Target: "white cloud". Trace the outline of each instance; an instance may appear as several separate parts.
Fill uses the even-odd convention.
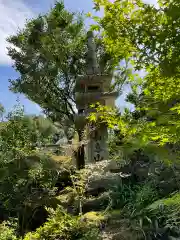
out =
[[[11,65],[12,61],[11,60],[8,56],[7,53],[7,49],[8,43],[6,42],[6,38],[12,34],[16,33],[18,28],[22,28],[25,24],[26,20],[34,16],[35,15],[31,8],[24,2],[26,0],[0,0],[0,65]],[[158,0],[143,0],[146,2],[156,4]],[[48,5],[49,7],[50,3],[54,2],[54,0],[48,0]],[[37,11],[37,7],[41,7],[39,5],[35,6],[34,6]]]
[[[10,58],[8,57],[7,53],[7,49],[8,43],[6,42],[6,38],[10,35],[16,33],[18,28],[22,28],[24,25],[27,19],[31,18],[34,14],[30,8],[22,1],[24,0],[0,0],[0,65],[10,65],[12,62]]]

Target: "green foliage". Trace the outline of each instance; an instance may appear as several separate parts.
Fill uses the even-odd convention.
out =
[[[104,17],[95,19],[102,35],[103,41],[106,46],[107,51],[113,55],[116,60],[118,65],[120,61],[125,60],[132,68],[131,74],[126,74],[129,82],[133,89],[136,110],[131,119],[131,123],[127,128],[127,132],[134,135],[130,129],[135,129],[136,139],[140,137],[139,142],[146,144],[153,141],[160,145],[164,145],[168,143],[179,143],[179,131],[180,127],[179,120],[179,91],[180,87],[179,82],[179,32],[178,28],[179,24],[179,11],[180,5],[178,0],[168,1],[158,1],[159,7],[145,3],[140,0],[133,1],[125,0],[121,1],[95,0],[95,9],[98,10],[104,6]],[[141,70],[145,72],[144,77],[136,77],[137,70]],[[138,91],[142,94],[137,94]],[[138,113],[139,116],[137,120]]]
[[[179,9],[180,5],[178,0],[175,0],[168,2],[164,0],[160,0],[157,5],[149,4],[145,3],[141,0],[137,0],[133,2],[128,0],[119,1],[119,0],[114,1],[104,0],[105,1],[95,0],[95,6],[104,7],[105,14],[104,14],[103,18],[98,19],[97,23],[103,31],[104,40],[109,51],[112,51],[115,56],[119,59],[124,59],[132,58],[137,67],[141,68],[159,64],[163,72],[168,75],[177,71],[178,71],[179,53],[178,55],[179,47],[178,48],[179,41],[179,34],[178,30],[179,18]]]
[[[138,213],[143,209],[149,205],[151,203],[158,199],[158,193],[154,186],[153,188],[153,184],[148,182],[142,185],[136,187],[135,192],[135,198],[133,203],[133,207],[136,212],[137,213]]]
[[[9,211],[18,211],[22,208],[26,208],[26,206],[30,206],[34,204],[34,208],[38,206],[37,198],[45,197],[41,201],[39,198],[39,204],[40,204],[47,200],[53,193],[53,187],[57,179],[58,175],[58,171],[54,167],[52,162],[51,164],[51,160],[46,157],[39,157],[34,155],[34,156],[19,159],[12,162],[1,165],[1,184],[0,182],[1,195],[0,199],[3,204],[5,209]]]
[[[119,184],[113,185],[111,190],[110,197],[112,202],[112,206],[110,206],[114,209],[119,209],[124,208],[124,214],[128,214],[129,217],[133,218],[138,215],[141,211],[143,209],[153,202],[157,199],[158,199],[158,193],[157,191],[151,182],[147,182],[142,185],[140,184],[138,185],[135,181],[134,184],[132,183],[128,185],[126,184]]]
[[[91,224],[90,226],[79,217],[75,216],[72,216],[68,214],[60,207],[58,207],[55,211],[51,209],[50,211],[50,215],[47,222],[41,227],[37,229],[35,233],[29,233],[25,236],[24,240],[44,240],[49,239],[53,240],[57,239],[72,240],[76,239],[87,240],[92,240],[90,239],[98,240],[100,239],[98,230],[94,225],[94,228]]]
[[[113,142],[111,145],[114,149],[116,157],[124,160],[128,160],[135,151],[140,149],[144,151],[144,153],[152,159],[152,160],[158,157],[159,160],[163,161],[167,164],[171,164],[179,161],[179,149],[175,143],[178,143],[178,131],[174,130],[177,128],[173,128],[170,125],[166,127],[160,124],[160,126],[157,126],[155,121],[149,121],[145,116],[141,116],[137,119],[134,118],[133,114],[127,109],[121,116],[116,109],[113,109],[107,106],[98,105],[97,107],[93,106],[95,111],[89,115],[88,120],[92,122],[98,126],[99,124],[103,123],[107,124],[108,128],[112,131],[116,132],[116,136],[114,140],[116,140],[119,146],[114,146]],[[162,121],[166,121],[168,119],[164,119],[160,115]],[[171,149],[170,144],[175,148]]]
[[[91,225],[96,224],[94,225],[99,226],[102,221],[106,220],[105,216],[100,212],[96,212],[90,211],[92,212],[87,212],[87,213],[83,215],[83,217],[88,223],[89,224],[93,224]]]
[[[33,153],[37,144],[41,144],[48,143],[52,142],[52,138],[54,134],[60,132],[53,124],[50,120],[43,117],[42,116],[36,117],[25,115],[23,108],[19,105],[17,105],[12,112],[8,113],[7,120],[6,122],[1,123],[0,128],[0,154],[4,158],[8,157],[6,155],[13,153],[13,154],[22,155]]]
[[[14,61],[14,67],[20,74],[20,78],[11,81],[11,89],[16,92],[24,93],[29,98],[40,105],[44,109],[45,113],[57,121],[62,123],[65,119],[69,119],[72,125],[74,110],[74,85],[76,77],[83,72],[86,46],[84,43],[85,37],[83,26],[83,21],[82,16],[66,11],[62,2],[57,2],[53,8],[46,15],[41,15],[34,19],[28,21],[24,29],[19,31],[17,34],[8,38],[8,42],[12,44],[12,46],[9,50],[9,55]]]
[[[58,166],[49,156],[42,155],[35,150],[35,143],[41,138],[43,142],[49,134],[43,135],[42,129],[47,129],[47,125],[39,124],[39,128],[35,124],[34,119],[24,116],[22,107],[17,106],[13,112],[9,113],[7,121],[1,126],[0,133],[0,190],[1,194],[0,195],[1,211],[3,218],[11,216],[18,218],[18,231],[22,233],[27,229],[33,227],[32,220],[39,209],[43,209],[45,205],[49,204],[56,191],[55,185],[63,167]],[[42,222],[43,218],[39,221]]]
[[[54,120],[63,125],[63,128],[68,128],[74,124],[75,102],[74,88],[77,77],[86,74],[86,62],[87,42],[86,32],[84,28],[84,20],[82,15],[73,13],[65,9],[63,2],[56,2],[55,6],[47,13],[36,18],[28,21],[24,29],[19,31],[16,35],[10,36],[7,41],[13,46],[8,49],[8,54],[14,61],[14,69],[20,73],[20,78],[11,80],[11,90],[25,94],[30,99],[40,105],[44,112]],[[111,60],[110,56],[105,51],[101,39],[97,37],[96,41],[97,41],[98,60],[106,69],[106,63]],[[111,67],[112,64],[108,64],[108,68]]]
[[[3,124],[0,130],[1,131],[0,138],[0,147],[1,155],[4,155],[9,154],[10,149],[14,154],[22,154],[23,151],[25,154],[32,150],[32,143],[37,141],[36,140],[34,132],[29,131],[28,127],[32,127],[27,125],[23,115],[23,109],[19,106],[15,107],[15,108],[14,112],[9,113],[8,120],[7,122]]]
[[[130,185],[129,186],[125,184],[119,184],[112,186],[112,193],[111,191],[110,197],[112,201],[112,208],[116,208],[115,209],[124,207],[126,204],[134,202],[135,193]]]
[[[52,143],[53,136],[60,133],[61,135],[63,134],[62,130],[57,128],[51,121],[51,120],[43,116],[30,116],[26,115],[23,117],[24,125],[25,123],[28,129],[29,127],[29,131],[33,132],[36,137],[36,142],[40,144],[45,144]]]
[[[166,215],[167,218],[172,217],[172,218],[179,214],[180,196],[180,194],[178,193],[171,195],[170,197],[158,200],[153,203],[146,208],[145,211],[150,216],[152,217],[157,216],[160,218],[162,218]],[[168,222],[170,220],[169,218]]]
[[[19,240],[21,239],[17,237],[16,234],[15,230],[15,226],[12,225],[12,222],[2,222],[0,225],[0,239],[3,240]]]
[[[179,226],[180,228],[179,219],[179,213],[180,215],[179,209],[180,211],[179,204],[179,198],[180,200],[179,193],[178,193],[166,198],[158,200],[154,202],[150,205],[143,209],[143,210],[140,215],[141,225],[141,226],[144,230],[146,233],[152,236],[162,236],[163,234],[167,234],[167,236],[179,236]]]

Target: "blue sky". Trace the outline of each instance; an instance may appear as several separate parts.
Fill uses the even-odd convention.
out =
[[[40,13],[45,12],[52,6],[53,6],[54,0],[0,0],[0,61],[0,102],[4,105],[7,110],[11,110],[16,102],[17,97],[19,97],[20,101],[25,107],[25,111],[29,113],[33,113],[38,114],[40,110],[39,106],[26,99],[25,96],[14,94],[10,92],[8,88],[9,84],[8,79],[13,79],[18,77],[18,73],[13,70],[11,60],[7,55],[6,47],[8,46],[6,42],[6,38],[10,35],[16,32],[18,28],[22,28],[26,20],[35,16]],[[92,0],[64,0],[67,9],[73,11],[82,11],[87,12],[92,11],[93,5]],[[121,107],[125,104],[122,96],[117,102],[117,106]],[[149,2],[155,3],[156,0],[149,0]]]

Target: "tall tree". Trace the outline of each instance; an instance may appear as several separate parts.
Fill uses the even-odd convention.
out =
[[[86,47],[84,43],[85,37],[85,33],[83,27],[83,18],[79,15],[65,11],[63,3],[57,2],[54,8],[50,10],[47,14],[41,15],[37,18],[29,21],[23,30],[19,30],[17,34],[8,38],[8,42],[13,45],[8,50],[9,55],[14,61],[13,67],[20,73],[20,77],[11,81],[11,89],[16,92],[24,93],[28,98],[37,103],[43,108],[46,114],[55,120],[62,123],[67,119],[73,122],[74,106],[74,85],[76,77],[84,72],[84,62],[86,50]]]
[[[28,21],[24,29],[19,31],[16,35],[10,36],[7,41],[13,45],[8,50],[9,55],[14,61],[13,67],[20,73],[20,77],[16,79],[10,80],[11,86],[10,85],[11,91],[23,93],[31,100],[40,105],[48,117],[63,125],[64,129],[68,129],[73,126],[74,122],[75,107],[74,92],[74,87],[76,79],[78,76],[83,74],[85,70],[85,62],[86,46],[85,42],[86,38],[82,16],[78,14],[68,12],[64,7],[63,2],[57,2],[54,7],[46,15],[40,15],[35,19]]]
[[[19,30],[17,34],[8,38],[8,42],[13,46],[8,49],[9,56],[15,61],[13,67],[20,73],[20,77],[16,79],[10,80],[11,86],[10,85],[11,91],[23,93],[31,100],[39,104],[47,115],[55,121],[60,123],[68,134],[72,137],[72,131],[68,130],[74,125],[75,103],[74,92],[75,82],[78,76],[86,74],[86,68],[87,38],[82,16],[78,14],[72,13],[67,11],[62,2],[57,2],[54,7],[46,15],[41,15],[37,18],[29,21],[23,30]],[[104,67],[104,71],[109,71],[112,65],[110,55],[105,53],[101,38],[96,38],[98,53],[98,59]],[[82,134],[79,131],[79,138]]]

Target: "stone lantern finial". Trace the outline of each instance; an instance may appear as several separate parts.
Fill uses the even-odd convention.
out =
[[[87,45],[88,49],[87,56],[87,74],[98,74],[98,67],[96,53],[96,46],[94,40],[94,36],[92,31],[88,31],[87,36]]]

